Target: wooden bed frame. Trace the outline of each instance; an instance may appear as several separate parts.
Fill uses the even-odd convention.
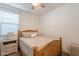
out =
[[[45,46],[45,47],[38,51],[38,47],[34,46],[36,47],[33,47],[33,56],[61,56],[62,54],[62,37],[59,37],[59,40],[55,40],[51,42],[46,45]],[[37,32],[37,30],[25,30],[21,31],[18,31],[18,40],[19,38],[20,37],[22,36],[22,32]],[[23,56],[24,55],[25,55],[21,48],[19,48]]]

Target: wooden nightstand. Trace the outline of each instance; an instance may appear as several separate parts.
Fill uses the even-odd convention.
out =
[[[18,52],[18,40],[14,39],[4,39],[6,40],[1,40],[0,43],[0,55],[3,56],[16,56]]]

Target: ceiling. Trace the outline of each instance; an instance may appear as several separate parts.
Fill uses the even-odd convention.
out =
[[[18,12],[19,11],[20,12],[25,11],[23,12],[28,12],[40,15],[51,11],[64,4],[62,3],[44,3],[45,7],[46,8],[37,9],[39,8],[35,9],[32,9],[32,3],[0,3],[0,7],[3,7],[7,9],[13,10]]]

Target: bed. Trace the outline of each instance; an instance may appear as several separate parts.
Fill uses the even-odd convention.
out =
[[[22,55],[27,56],[55,56],[62,55],[62,37],[56,38],[51,38],[44,36],[31,37],[31,38],[22,37],[22,33],[25,32],[37,32],[37,30],[25,30],[21,31],[18,31],[19,47],[20,51],[22,54]]]

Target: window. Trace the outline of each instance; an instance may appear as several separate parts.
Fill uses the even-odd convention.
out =
[[[5,35],[9,32],[17,32],[17,31],[19,27],[19,16],[18,15],[6,12],[0,11],[0,35]]]

